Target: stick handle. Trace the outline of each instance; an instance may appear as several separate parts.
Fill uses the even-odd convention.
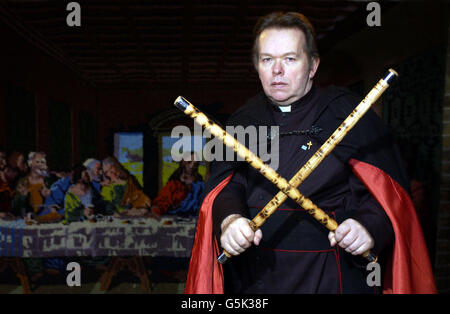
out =
[[[228,259],[232,257],[232,255],[225,250],[223,250],[223,252],[218,256],[217,260],[219,263],[224,264]],[[249,222],[249,224],[251,228],[255,233],[257,231],[259,227],[257,226],[253,220]]]
[[[361,255],[370,263],[376,263],[378,259],[378,257],[369,250],[365,252]]]

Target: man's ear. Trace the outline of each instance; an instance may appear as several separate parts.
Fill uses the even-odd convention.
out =
[[[314,76],[317,70],[320,63],[320,57],[314,57],[312,58],[311,59],[309,73],[309,77],[311,80]]]

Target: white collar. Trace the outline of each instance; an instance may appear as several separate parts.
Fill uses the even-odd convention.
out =
[[[280,110],[280,111],[285,112],[291,112],[291,105],[287,106],[278,106]]]

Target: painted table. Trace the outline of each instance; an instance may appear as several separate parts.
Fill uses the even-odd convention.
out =
[[[130,218],[126,219],[99,216],[95,222],[88,221],[76,222],[65,225],[60,222],[56,223],[46,223],[27,225],[24,220],[16,220],[10,221],[0,220],[0,258],[1,256],[0,269],[9,266],[16,272],[22,284],[24,292],[29,292],[29,284],[21,258],[73,257],[78,256],[113,256],[112,261],[101,278],[101,288],[107,290],[114,275],[126,266],[140,278],[144,290],[148,289],[148,280],[141,256],[190,257],[196,226],[196,217],[162,216],[160,221],[152,218]]]

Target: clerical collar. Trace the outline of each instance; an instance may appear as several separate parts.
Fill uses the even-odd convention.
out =
[[[289,106],[278,106],[278,108],[279,108],[281,112],[291,112],[291,105],[287,105]]]
[[[303,107],[310,102],[313,98],[316,92],[317,87],[313,84],[311,88],[303,97],[298,100],[287,106],[283,106],[273,105],[276,111],[287,112],[295,111]]]

